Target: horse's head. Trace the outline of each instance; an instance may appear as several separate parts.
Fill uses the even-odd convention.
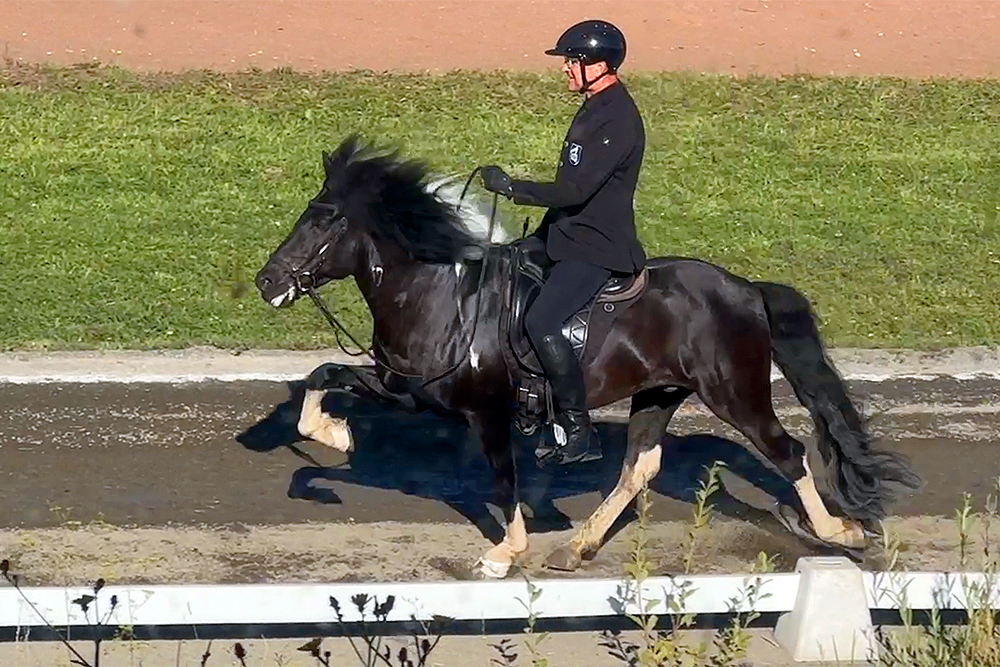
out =
[[[323,153],[325,177],[322,189],[308,204],[293,228],[258,273],[255,281],[262,298],[276,307],[290,304],[308,288],[317,288],[330,281],[357,274],[375,254],[392,248],[392,259],[438,264],[459,262],[471,246],[480,246],[486,241],[482,210],[457,201],[453,192],[444,187],[451,179],[432,184],[425,183],[426,169],[419,162],[398,160],[396,153],[376,152],[361,146],[356,136],[351,135],[331,154]],[[496,228],[493,240],[504,239],[503,230]]]
[[[352,136],[332,154],[323,153],[325,177],[321,190],[308,204],[287,236],[270,256],[254,280],[262,298],[276,307],[289,305],[309,287],[317,288],[329,281],[346,277],[354,272],[364,240],[360,223],[366,214],[359,205],[371,185],[359,180],[357,172],[350,169],[351,160],[357,151],[356,141]]]

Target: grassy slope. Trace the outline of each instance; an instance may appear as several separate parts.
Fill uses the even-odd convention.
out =
[[[407,154],[424,158],[437,170],[465,174],[477,164],[499,163],[516,175],[547,179],[576,100],[560,91],[557,79],[529,75],[457,73],[441,77],[355,75],[317,77],[284,72],[139,76],[116,70],[7,70],[0,71],[0,283],[0,348],[174,347],[188,345],[307,347],[332,345],[333,337],[307,300],[290,310],[272,311],[252,292],[252,276],[320,185],[320,154],[350,132],[406,147]],[[832,345],[923,346],[1000,343],[1000,83],[837,79],[749,80],[664,74],[628,77],[647,124],[647,155],[636,203],[641,236],[651,254],[683,254],[709,259],[747,277],[791,282],[813,299]],[[350,282],[324,290],[348,323],[363,334],[368,318]],[[505,204],[504,213],[537,222],[542,211]]]

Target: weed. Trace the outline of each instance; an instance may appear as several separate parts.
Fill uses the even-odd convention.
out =
[[[881,546],[886,564],[885,571],[876,580],[876,595],[884,595],[899,609],[901,628],[878,627],[875,632],[879,665],[886,667],[1000,667],[1000,629],[997,625],[998,560],[992,543],[992,536],[997,515],[997,500],[1000,495],[1000,477],[995,484],[995,493],[988,494],[983,512],[974,511],[969,493],[963,493],[961,507],[955,512],[955,521],[959,531],[960,566],[957,581],[960,592],[958,596],[966,608],[964,625],[944,625],[941,607],[950,606],[951,590],[945,592],[944,599],[935,599],[926,623],[916,623],[908,592],[910,580],[906,573],[898,570],[900,540],[884,525]],[[982,558],[975,562],[971,559],[974,526],[978,523],[982,525]],[[973,578],[967,573],[971,565],[985,576]]]

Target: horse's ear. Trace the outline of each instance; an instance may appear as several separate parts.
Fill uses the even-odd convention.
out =
[[[325,151],[321,151],[322,159],[325,172],[329,175],[333,166],[333,155]]]
[[[344,165],[348,164],[353,156],[359,151],[360,138],[357,133],[352,133],[343,140],[336,150],[334,159]]]

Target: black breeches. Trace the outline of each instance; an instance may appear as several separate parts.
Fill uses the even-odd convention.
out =
[[[595,295],[612,275],[608,269],[585,262],[573,260],[564,260],[555,263],[546,282],[542,286],[540,292],[525,315],[524,325],[529,338],[537,349],[541,338],[550,334],[560,334],[563,324]]]

